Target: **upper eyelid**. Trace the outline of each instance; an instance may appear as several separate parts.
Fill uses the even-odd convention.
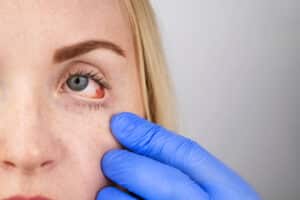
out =
[[[82,64],[86,64],[91,65],[90,63],[84,62],[80,60],[74,60],[67,63],[63,63],[65,64],[62,66],[64,68],[60,74],[57,79],[57,81],[55,85],[56,89],[56,93],[60,93],[59,92],[61,89],[62,84],[66,81],[70,73],[72,73],[72,71],[79,71],[73,69],[75,65]],[[77,68],[76,66],[75,68]]]
[[[88,74],[87,76],[93,79],[97,79],[95,81],[99,80],[99,83],[102,84],[105,89],[110,89],[108,90],[112,89],[112,87],[110,83],[106,80],[104,76],[102,76],[99,78],[96,73],[93,73],[89,71],[78,70],[77,72],[69,72],[68,78],[69,77],[73,75],[78,74],[79,74],[83,75]]]
[[[80,64],[84,65],[88,65],[90,67],[88,68],[94,69],[102,74],[103,78],[105,78],[104,74],[102,72],[99,68],[92,64],[91,63],[79,60],[75,60],[68,63],[64,66],[65,69],[63,70],[62,75],[60,78],[61,79],[65,79],[70,74],[77,73],[79,71],[88,71],[84,68],[86,67],[81,67],[75,66]]]

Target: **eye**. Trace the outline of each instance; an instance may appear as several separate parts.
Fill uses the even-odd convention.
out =
[[[97,72],[80,70],[72,73],[69,73],[64,84],[63,85],[63,89],[73,95],[76,95],[90,99],[101,99],[105,97],[106,89],[110,89],[110,87],[108,83]]]

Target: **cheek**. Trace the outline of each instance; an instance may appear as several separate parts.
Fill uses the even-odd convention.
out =
[[[108,116],[103,117],[99,117],[99,120],[95,120],[96,118],[89,120],[85,119],[78,123],[80,125],[75,125],[73,130],[74,136],[71,140],[70,147],[72,151],[76,152],[77,157],[83,167],[86,168],[86,163],[93,163],[97,165],[96,169],[99,171],[99,164],[100,160],[105,152],[113,148],[121,148],[117,142],[113,137],[108,126],[109,122]]]
[[[100,126],[96,127],[92,126],[88,128],[83,124],[79,127],[73,131],[74,135],[81,136],[79,137],[74,137],[70,140],[69,147],[73,154],[70,158],[77,169],[80,175],[79,180],[82,176],[82,185],[89,185],[89,189],[93,185],[98,189],[104,186],[108,183],[101,170],[101,159],[106,151],[115,148],[121,148],[119,144],[113,138],[108,129]]]
[[[100,162],[104,153],[109,150],[115,148],[122,148],[113,137],[110,131],[109,122],[111,115],[107,110],[103,109],[98,112],[84,111],[83,107],[81,113],[69,111],[65,113],[63,109],[58,110],[56,107],[56,112],[52,111],[53,116],[58,116],[53,119],[50,126],[53,128],[53,133],[59,133],[58,137],[59,137],[66,149],[66,156],[60,162],[60,174],[66,173],[71,174],[70,180],[60,179],[61,184],[71,183],[69,189],[77,188],[81,191],[89,191],[90,194],[94,194],[101,188],[110,183],[108,181],[104,176],[101,170],[101,166]]]
[[[104,176],[101,170],[101,160],[105,152],[111,149],[118,148],[122,146],[116,141],[111,133],[109,125],[110,120],[113,114],[126,111],[135,113],[140,115],[144,115],[141,92],[136,72],[129,72],[124,70],[124,73],[116,73],[111,77],[114,81],[113,89],[110,92],[110,97],[98,111],[92,111],[85,107],[77,106],[69,97],[61,96],[53,102],[47,105],[53,105],[48,110],[47,115],[51,116],[46,125],[52,127],[52,133],[58,134],[57,135],[65,146],[67,153],[65,157],[61,162],[61,168],[56,177],[63,177],[67,173],[69,178],[58,178],[60,181],[60,185],[66,185],[67,182],[69,186],[64,188],[74,195],[74,191],[78,192],[82,199],[93,199],[89,197],[86,198],[85,194],[96,194],[97,191],[110,183]]]

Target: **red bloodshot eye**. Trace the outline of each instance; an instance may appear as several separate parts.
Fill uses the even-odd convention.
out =
[[[96,90],[96,95],[92,98],[103,98],[105,95],[105,90],[101,87],[97,89]]]

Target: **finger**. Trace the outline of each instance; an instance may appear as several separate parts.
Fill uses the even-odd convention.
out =
[[[128,200],[137,200],[137,199],[122,191],[114,187],[104,187],[98,194],[96,200]]]
[[[216,158],[195,142],[190,139],[168,130],[163,127],[148,121],[132,113],[124,112],[117,115],[114,115],[111,120],[111,128],[114,135],[119,142],[127,148],[136,153],[147,156],[171,166],[179,169],[201,185],[207,190],[212,190],[221,189],[215,187],[223,187],[240,188],[241,185],[249,186],[240,177]]]
[[[170,199],[175,200],[187,199],[192,200],[208,200],[207,195],[199,185],[198,185],[186,175],[177,169],[146,157],[124,150],[112,150],[104,154],[102,161],[102,170],[109,179],[131,192],[145,199],[168,200]]]

